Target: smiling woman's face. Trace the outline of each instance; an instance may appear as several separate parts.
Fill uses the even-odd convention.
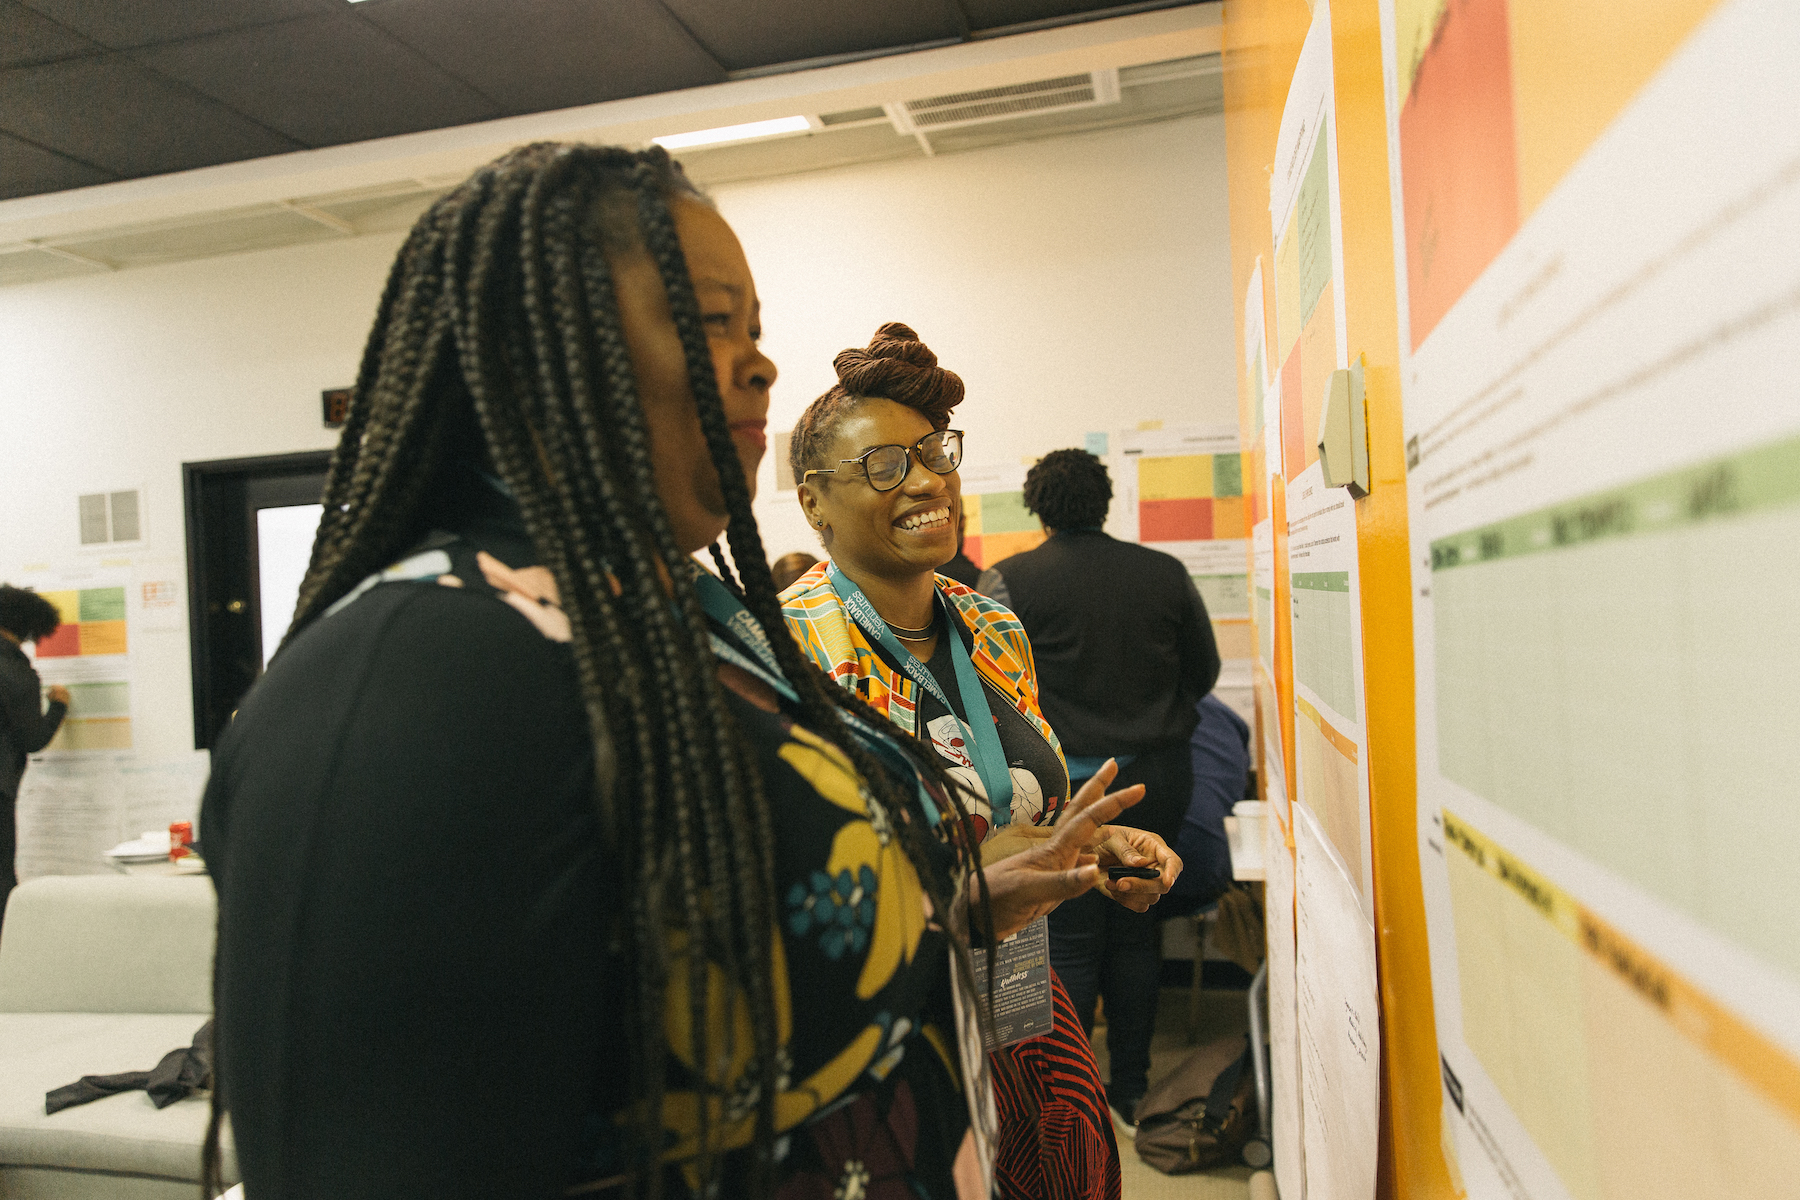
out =
[[[701,430],[685,357],[655,261],[641,251],[610,258],[625,341],[646,417],[656,487],[680,549],[690,553],[713,543],[724,531],[729,517],[716,470]],[[676,228],[694,288],[727,421],[752,497],[755,490],[757,469],[766,448],[766,419],[776,367],[759,349],[760,311],[754,284],[744,253],[729,225],[714,209],[684,198],[673,205]]]
[[[934,429],[928,418],[916,410],[881,397],[863,401],[836,425],[822,467],[836,467],[838,474],[813,477],[801,490],[801,503],[811,522],[819,529],[831,558],[852,572],[899,580],[931,572],[955,556],[960,505],[960,479],[956,472],[938,476],[911,455],[906,480],[890,492],[876,492],[862,475],[860,466],[837,461],[857,457],[877,445],[892,444],[910,448]]]

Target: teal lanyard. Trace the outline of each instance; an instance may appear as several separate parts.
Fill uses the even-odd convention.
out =
[[[781,670],[763,626],[715,576],[696,567],[695,584],[703,608],[710,620],[725,630],[751,653],[745,654],[715,630],[709,630],[712,647],[717,656],[761,680],[790,703],[798,704],[798,695]],[[900,777],[914,780],[924,812],[934,828],[941,820],[941,813],[913,764],[888,736],[851,713],[840,711],[840,715],[860,743],[898,770]]]
[[[947,638],[958,686],[969,719],[959,718],[991,808],[995,828],[1009,823],[1013,789],[1012,778],[998,729],[987,702],[985,690],[954,624],[957,620],[934,590],[934,603],[945,608],[946,626],[942,635]],[[955,718],[956,710],[929,669],[898,641],[862,590],[833,563],[828,574],[839,598],[863,632],[884,650],[889,659],[937,700]]]

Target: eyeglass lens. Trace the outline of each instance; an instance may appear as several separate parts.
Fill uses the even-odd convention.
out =
[[[894,444],[877,448],[865,458],[865,467],[869,481],[877,491],[891,490],[903,481],[909,469],[910,451]],[[917,444],[920,460],[930,470],[938,474],[946,474],[957,469],[960,463],[962,446],[960,433],[952,429],[931,433]]]

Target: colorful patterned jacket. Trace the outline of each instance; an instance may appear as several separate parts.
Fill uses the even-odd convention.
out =
[[[803,651],[833,680],[862,693],[872,706],[908,734],[917,735],[917,683],[889,667],[845,610],[830,580],[828,561],[817,564],[781,594],[784,618]],[[1064,756],[1059,740],[1042,716],[1032,647],[1021,623],[1008,608],[941,574],[936,576],[937,587],[971,634],[974,668],[1048,741],[1060,761]]]

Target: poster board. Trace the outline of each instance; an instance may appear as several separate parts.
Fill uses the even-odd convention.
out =
[[[1281,636],[1306,653],[1279,599],[1292,582],[1295,485],[1311,432],[1283,352],[1297,315],[1282,308],[1281,280],[1318,280],[1281,254],[1284,226],[1257,220],[1284,175],[1284,113],[1308,71],[1307,42],[1328,6],[1344,305],[1332,313],[1364,372],[1372,490],[1354,505],[1363,676],[1361,690],[1383,1070],[1379,1196],[1598,1197],[1769,1195],[1793,1190],[1800,1073],[1800,890],[1774,847],[1791,847],[1791,678],[1800,678],[1781,550],[1800,500],[1800,401],[1776,372],[1800,340],[1800,143],[1791,60],[1800,14],[1770,0],[1668,0],[1645,6],[1565,5],[1539,0],[1233,0],[1224,13],[1234,289],[1243,311],[1240,410],[1245,453],[1266,455],[1270,524],[1252,540],[1272,629],[1257,628],[1259,690],[1296,687]],[[1282,1195],[1338,1194],[1337,1167],[1302,1156],[1298,1186],[1277,1142]],[[1285,754],[1289,791],[1302,786],[1286,728],[1261,746]],[[1304,861],[1297,855],[1295,941],[1305,936]],[[1306,839],[1316,809],[1294,802],[1292,833]]]
[[[1383,9],[1397,191],[1393,198],[1415,589],[1420,853],[1452,1163],[1473,1198],[1703,1198],[1782,1194],[1800,1172],[1800,891],[1782,848],[1800,841],[1792,768],[1796,616],[1779,551],[1800,529],[1800,403],[1779,364],[1800,341],[1800,133],[1791,117],[1800,95],[1786,48],[1800,43],[1800,13],[1775,3],[1665,3],[1643,24],[1517,2],[1501,13],[1509,38],[1490,40],[1496,6],[1392,2]],[[1596,80],[1571,64],[1605,60]]]
[[[58,684],[70,690],[70,706],[54,738],[28,761],[16,802],[16,872],[21,881],[41,875],[99,873],[112,870],[104,851],[150,830],[166,829],[171,821],[195,821],[211,758],[205,751],[162,755],[146,750],[140,723],[151,716],[135,688],[137,660],[149,644],[186,629],[186,603],[177,567],[153,556],[112,557],[76,554],[63,561],[29,564],[12,573],[10,582],[36,591],[56,608],[61,622],[55,634],[23,647],[45,690]]]

